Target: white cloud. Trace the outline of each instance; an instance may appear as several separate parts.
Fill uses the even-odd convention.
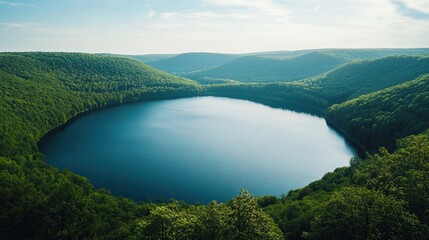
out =
[[[150,19],[156,15],[156,13],[152,8],[147,15],[147,19],[148,18]]]
[[[170,12],[166,12],[160,13],[160,17],[164,20],[169,20],[174,19],[176,22],[176,20],[185,19],[190,19],[198,21],[212,20],[227,19],[225,20],[231,19],[235,19],[239,20],[243,19],[254,19],[257,17],[255,16],[250,14],[232,13],[222,13],[210,11],[184,10],[186,11]]]
[[[35,26],[25,22],[0,22],[0,35],[5,37],[0,43],[0,50],[47,50],[130,53],[171,53],[195,51],[230,52],[248,52],[259,51],[316,48],[429,47],[429,22],[417,20],[401,15],[391,0],[344,0],[340,1],[322,0],[290,0],[286,1],[272,0],[206,0],[202,6],[192,5],[192,9],[172,6],[168,8],[158,6],[153,10],[148,4],[138,16],[124,16],[120,22],[106,22],[100,21],[80,26],[62,25],[58,22]],[[411,7],[425,12],[428,1],[404,0]]]
[[[404,2],[408,7],[416,9],[424,12],[428,12],[429,14],[429,1],[427,0],[404,0],[401,2]]]
[[[177,12],[162,12],[161,14],[160,12],[160,17],[165,20],[167,20],[179,15],[181,13]]]
[[[6,30],[15,29],[19,29],[30,28],[38,25],[38,24],[31,22],[0,22],[0,29]]]
[[[312,12],[316,13],[320,11],[321,7],[320,6],[316,6],[312,8]]]
[[[32,4],[22,3],[11,2],[5,1],[0,1],[0,4],[6,5],[14,7],[23,7],[38,8],[42,8],[40,7]]]
[[[273,3],[272,0],[207,0],[207,2],[217,6],[230,7],[238,7],[252,10],[256,14],[260,16],[273,16],[278,18],[283,22],[287,20],[290,13],[290,11],[283,6]]]

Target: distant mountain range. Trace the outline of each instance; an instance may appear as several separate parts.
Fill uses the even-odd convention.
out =
[[[129,55],[101,54],[103,55],[116,56],[129,58],[137,60],[164,71],[192,79],[202,84],[211,84],[231,82],[290,82],[312,77],[322,74],[352,61],[376,59],[388,56],[417,55],[425,55],[429,54],[429,49],[421,48],[416,49],[317,49],[290,51],[279,51],[241,54],[199,53],[167,54]]]

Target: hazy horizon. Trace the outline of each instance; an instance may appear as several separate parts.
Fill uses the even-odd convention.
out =
[[[17,53],[24,52],[47,52],[70,53],[75,53],[98,54],[102,54],[125,55],[131,56],[154,55],[176,55],[192,53],[221,54],[244,55],[248,54],[269,53],[274,53],[302,51],[337,50],[400,50],[404,49],[408,50],[417,49],[429,49],[429,47],[411,47],[407,48],[310,48],[304,49],[286,50],[288,49],[282,50],[280,49],[278,50],[259,51],[255,52],[239,52],[235,53],[231,52],[219,52],[201,51],[179,52],[175,52],[159,53],[155,52],[151,53],[132,53],[130,54],[118,52],[106,52],[72,51],[50,51],[34,50],[24,51],[26,50],[20,51],[0,51],[1,52],[12,52],[10,53],[17,52]]]
[[[86,0],[66,1],[44,0],[10,0],[0,2],[0,51],[18,52],[25,51],[49,51],[128,54],[138,55],[145,54],[174,54],[190,52],[246,53],[311,49],[339,48],[343,49],[394,48],[429,48],[429,0],[345,0],[341,1],[315,0],[187,0],[180,1],[152,0]]]

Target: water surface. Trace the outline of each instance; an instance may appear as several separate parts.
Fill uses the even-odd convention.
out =
[[[149,199],[155,200],[160,196],[188,201],[205,203],[211,200],[225,201],[237,194],[241,188],[245,188],[255,195],[277,195],[286,194],[289,190],[304,186],[338,167],[347,165],[354,152],[344,139],[328,126],[323,118],[270,107],[244,100],[214,97],[191,98],[137,103],[109,108],[86,115],[70,123],[47,139],[42,148],[48,162],[60,168],[66,168],[87,177],[95,186],[108,188],[113,194],[145,201]]]

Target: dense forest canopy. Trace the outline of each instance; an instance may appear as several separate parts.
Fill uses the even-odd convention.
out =
[[[425,239],[429,233],[429,108],[429,58],[422,56],[385,56],[396,55],[412,55],[426,53],[428,49],[368,50],[327,50],[317,51],[260,53],[258,58],[265,58],[269,62],[304,60],[298,64],[314,71],[317,76],[292,82],[260,83],[246,83],[225,79],[219,84],[201,86],[194,81],[166,73],[125,56],[98,55],[74,53],[0,53],[0,239],[247,239]],[[326,116],[329,123],[368,151],[384,146],[379,152],[362,159],[351,159],[349,167],[340,168],[303,188],[291,191],[282,197],[269,196],[255,197],[243,189],[236,197],[225,203],[213,202],[207,205],[193,205],[174,200],[143,203],[113,196],[106,189],[94,189],[87,179],[66,170],[61,171],[46,164],[36,144],[45,133],[81,113],[115,104],[151,99],[186,97],[199,95],[217,95],[248,99],[292,108],[305,107],[303,111]],[[315,66],[326,58],[333,60],[336,66],[322,69]],[[219,60],[229,64],[240,59],[223,54]],[[166,61],[179,56],[151,56]],[[310,75],[299,73],[304,79]]]
[[[65,123],[70,118],[79,113],[109,105],[139,100],[152,97],[194,96],[200,88],[195,82],[168,74],[157,70],[138,62],[123,58],[114,58],[85,54],[39,53],[2,53],[0,57],[0,71],[2,104],[0,108],[1,115],[0,124],[1,133],[0,140],[0,150],[6,157],[15,152],[37,150],[35,144],[41,136],[54,127]]]
[[[395,86],[359,97],[340,104],[331,106],[328,110],[327,119],[333,124],[367,145],[373,148],[384,146],[393,149],[396,139],[402,138],[412,134],[418,134],[429,128],[429,87],[429,73],[414,80]]]
[[[421,75],[429,73],[429,56],[396,56],[394,57],[387,57],[379,59],[361,61],[350,63],[320,76],[305,81],[313,90],[314,94],[328,100],[332,103],[340,103],[360,96],[365,94],[370,93],[415,79]]]

